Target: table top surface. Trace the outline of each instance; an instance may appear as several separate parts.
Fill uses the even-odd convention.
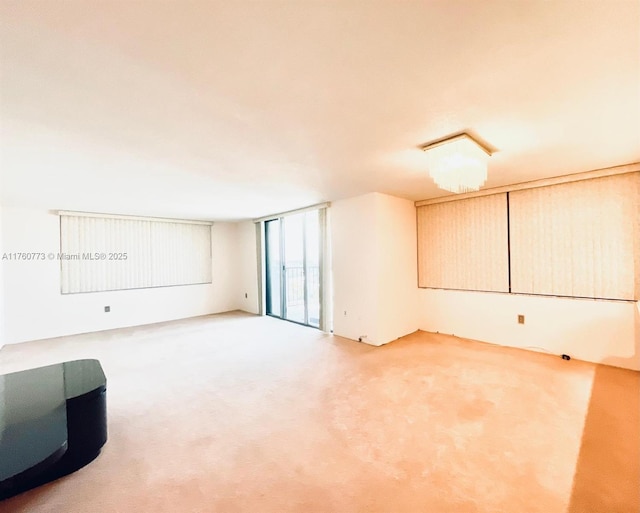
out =
[[[0,482],[45,462],[52,464],[65,453],[67,442],[67,429],[66,406],[67,401],[97,390],[106,389],[106,379],[99,362],[95,360],[76,360],[8,374],[0,375]]]

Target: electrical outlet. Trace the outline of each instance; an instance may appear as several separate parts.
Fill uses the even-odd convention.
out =
[[[110,311],[110,306],[106,306],[105,305],[104,310],[105,313],[109,313]]]
[[[245,292],[245,298],[248,298],[248,293]]]
[[[518,324],[525,324],[525,316],[520,314],[518,316]]]

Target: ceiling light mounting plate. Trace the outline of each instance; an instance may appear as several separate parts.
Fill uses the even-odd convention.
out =
[[[470,134],[466,132],[461,132],[455,134],[444,137],[425,144],[419,147],[424,151],[426,151],[451,142],[458,140],[465,139],[469,139],[472,141],[488,155],[491,156],[493,152],[484,144]]]

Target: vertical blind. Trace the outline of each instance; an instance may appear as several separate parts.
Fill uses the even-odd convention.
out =
[[[637,298],[639,218],[640,174],[636,172],[525,190],[510,192],[511,261],[512,292],[610,299],[632,299]]]
[[[60,231],[61,290],[63,294],[207,283],[212,282],[211,249],[211,223],[199,223],[174,220],[159,220],[60,213]]]
[[[417,208],[418,242],[419,287],[509,292],[508,260],[507,196],[503,193],[449,202],[421,206]]]
[[[418,245],[419,287],[479,290],[601,299],[636,300],[640,299],[640,171],[627,173],[428,205],[418,207]]]

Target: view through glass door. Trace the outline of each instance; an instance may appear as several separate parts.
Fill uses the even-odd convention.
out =
[[[321,280],[320,263],[321,246],[320,213],[318,209],[265,222],[266,260],[266,314],[318,328],[320,327]]]

